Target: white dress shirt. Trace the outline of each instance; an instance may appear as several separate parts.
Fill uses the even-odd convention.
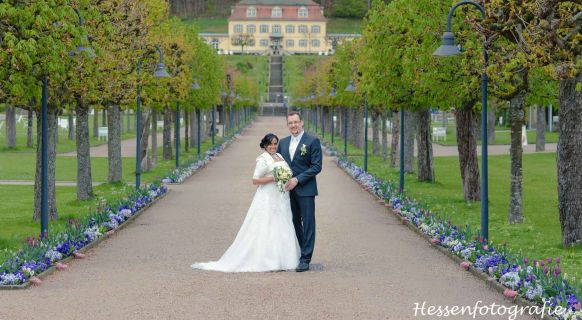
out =
[[[294,155],[298,146],[299,143],[304,133],[304,131],[301,132],[301,133],[296,136],[291,136],[291,139],[289,147],[289,152],[291,160],[292,161],[293,161]]]

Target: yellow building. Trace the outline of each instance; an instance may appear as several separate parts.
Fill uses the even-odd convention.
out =
[[[243,53],[275,55],[280,54],[315,54],[326,55],[334,52],[335,45],[345,39],[349,39],[360,36],[351,34],[327,34],[326,26],[327,20],[324,15],[323,7],[311,0],[243,0],[231,8],[231,14],[228,20],[228,33],[200,33],[201,37],[221,54],[238,54]]]

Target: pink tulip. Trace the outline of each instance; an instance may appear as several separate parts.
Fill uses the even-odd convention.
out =
[[[581,308],[581,304],[579,303],[576,304],[572,306],[577,310],[579,310]]]
[[[550,264],[551,264],[553,260],[551,257],[547,259],[547,263]]]
[[[526,257],[523,258],[524,264],[528,264],[528,258]]]
[[[74,257],[78,259],[82,259],[86,258],[86,255],[82,253],[78,252],[75,252],[74,255]]]
[[[114,234],[114,230],[110,230],[106,232],[106,234],[109,238],[110,237]]]
[[[441,242],[437,239],[434,239],[434,238],[430,240],[431,244],[436,245],[437,245]]]
[[[57,270],[61,271],[67,269],[68,267],[68,265],[60,263],[59,261],[56,265]]]
[[[39,285],[42,284],[42,280],[37,277],[31,277],[29,281],[31,281],[29,282],[35,285]]]
[[[484,245],[483,248],[483,250],[488,251],[489,249],[488,245]]]
[[[466,261],[462,261],[460,264],[460,266],[464,268],[465,270],[469,270],[472,264],[470,263],[472,262]]]
[[[556,263],[559,264],[560,264],[561,260],[560,257],[557,257],[556,259]]]
[[[518,292],[513,290],[509,289],[506,288],[503,293],[504,296],[511,299],[515,298],[518,294]]]

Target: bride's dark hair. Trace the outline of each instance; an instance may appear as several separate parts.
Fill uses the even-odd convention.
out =
[[[276,135],[272,133],[268,133],[261,141],[260,144],[260,148],[264,149],[266,147],[271,143],[273,139],[276,139],[278,143],[279,139]]]

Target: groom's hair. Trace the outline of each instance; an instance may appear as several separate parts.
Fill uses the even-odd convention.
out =
[[[288,113],[287,118],[287,120],[290,116],[297,115],[301,121],[302,119],[301,114],[297,111],[292,111]]]

